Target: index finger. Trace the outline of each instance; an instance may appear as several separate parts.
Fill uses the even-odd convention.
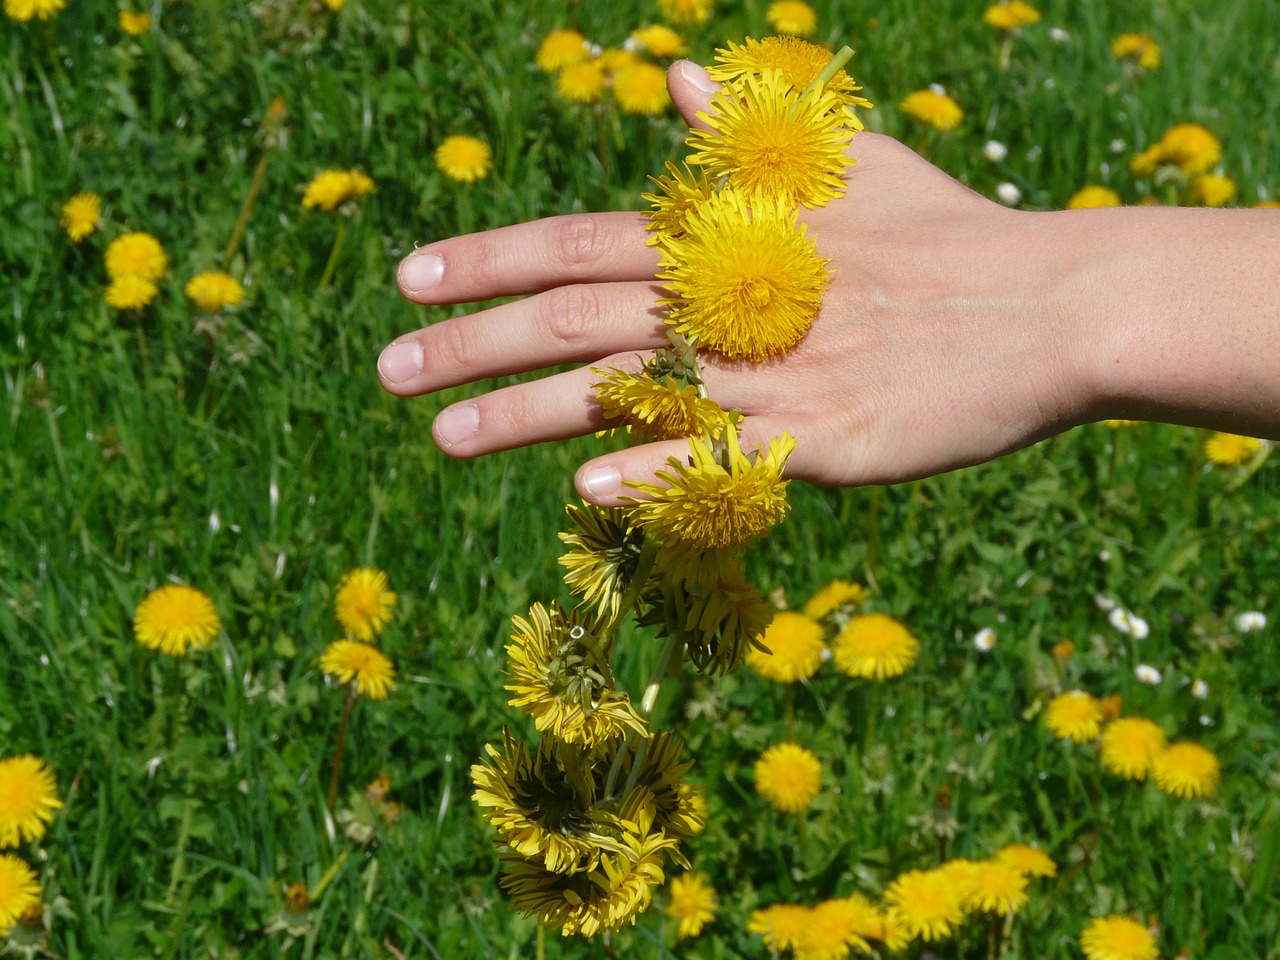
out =
[[[563,215],[452,238],[425,245],[404,259],[397,270],[397,285],[408,299],[425,304],[465,303],[505,296],[538,292],[571,283],[652,279],[659,263],[655,249],[646,245],[646,216],[636,212]]]

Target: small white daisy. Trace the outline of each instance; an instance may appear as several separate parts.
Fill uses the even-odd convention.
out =
[[[1209,691],[1208,685],[1204,680],[1196,679],[1191,683],[1191,693],[1193,697],[1203,700],[1207,699]]]
[[[1022,196],[1020,189],[1014,184],[1009,182],[1003,182],[996,187],[996,193],[999,200],[1007,206],[1016,206],[1021,202]]]
[[[990,162],[997,163],[1002,161],[1007,157],[1008,151],[1007,146],[998,141],[992,140],[988,140],[983,149],[984,155]]]
[[[1158,669],[1150,665],[1144,664],[1139,664],[1135,669],[1135,675],[1139,682],[1150,685],[1156,685],[1160,683],[1162,679],[1162,674]]]
[[[973,645],[978,652],[989,652],[996,644],[996,635],[993,629],[986,627],[979,630],[975,635],[973,639]]]
[[[1238,614],[1235,618],[1234,622],[1237,630],[1241,632],[1249,632],[1259,630],[1265,627],[1267,623],[1267,619],[1264,613],[1257,611],[1251,611]]]

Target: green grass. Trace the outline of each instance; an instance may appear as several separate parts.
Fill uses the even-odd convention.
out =
[[[339,15],[288,0],[202,0],[156,7],[158,30],[134,42],[115,27],[116,5],[85,0],[45,24],[0,20],[0,287],[0,470],[5,478],[0,539],[0,756],[32,752],[50,762],[66,806],[42,842],[19,851],[38,867],[53,921],[47,946],[58,957],[516,957],[536,950],[535,925],[506,912],[488,829],[470,803],[469,764],[511,723],[500,680],[509,616],[564,593],[555,559],[573,468],[605,442],[591,439],[456,463],[430,443],[430,417],[466,389],[412,402],[387,397],[373,378],[373,359],[391,337],[452,312],[410,306],[393,289],[394,263],[418,241],[570,210],[637,207],[648,176],[682,151],[679,125],[563,105],[531,57],[547,30],[572,23],[606,46],[658,13],[650,3],[407,4],[350,0]],[[902,618],[924,642],[920,664],[902,679],[869,686],[827,668],[795,692],[797,735],[824,759],[826,789],[803,822],[770,812],[754,794],[750,764],[784,733],[784,693],[746,670],[716,683],[688,676],[664,693],[658,715],[681,730],[711,797],[712,826],[689,850],[720,891],[722,914],[701,938],[676,945],[657,905],[612,942],[617,955],[715,957],[765,955],[744,924],[755,906],[880,891],[898,871],[1034,839],[1060,863],[1059,881],[1040,881],[1004,944],[1011,957],[1076,957],[1082,924],[1103,911],[1158,917],[1162,955],[1280,957],[1280,651],[1276,639],[1280,474],[1271,459],[1250,476],[1204,468],[1200,432],[1155,424],[1122,431],[1093,424],[992,464],[878,491],[793,488],[794,515],[751,555],[752,578],[796,605],[835,575],[874,584],[872,606]],[[1280,11],[1259,2],[1044,3],[1045,22],[1016,39],[1010,70],[996,71],[996,43],[971,3],[817,2],[824,42],[852,44],[876,129],[900,136],[982,193],[1013,180],[1034,208],[1059,207],[1084,182],[1109,182],[1132,202],[1146,189],[1127,174],[1127,159],[1176,121],[1200,120],[1220,136],[1243,203],[1275,195],[1280,178]],[[383,643],[400,671],[396,693],[356,711],[342,779],[344,798],[386,769],[403,816],[367,847],[353,843],[325,810],[324,791],[343,692],[325,687],[316,657],[338,634],[331,593],[344,571],[364,563],[386,569],[401,600]],[[1036,709],[1053,690],[1075,686],[1124,696],[1125,709],[1213,747],[1224,763],[1223,790],[1209,802],[1178,801],[1100,773],[1091,747],[1068,749],[1045,732]],[[261,152],[259,120],[277,95],[290,113],[232,271],[247,282],[248,302],[214,346],[193,332],[182,284],[219,262]],[[130,618],[147,591],[174,578],[209,592],[226,625],[213,650],[186,661],[163,660],[134,643]],[[101,255],[107,240],[133,228],[158,236],[173,259],[157,303],[136,316],[108,310]],[[300,189],[320,168],[359,165],[378,185],[349,226],[333,282],[318,290],[336,219],[299,207]],[[483,135],[495,148],[495,174],[467,190],[442,179],[430,153],[447,133]],[[943,82],[968,114],[954,135],[925,137],[895,110],[904,93]],[[306,934],[285,953],[285,936],[263,933],[292,881],[314,884],[339,862]],[[1107,51],[1111,36],[1138,28],[1155,33],[1166,54],[1161,70],[1130,83]],[[694,43],[703,61],[719,41],[764,33],[763,0],[725,5]],[[58,206],[81,188],[103,195],[109,226],[77,247],[57,227]],[[1152,625],[1140,644],[1112,630],[1095,599],[1113,595]],[[657,650],[637,636],[618,668],[633,691],[648,674]],[[986,929],[973,923],[935,955],[985,957]],[[597,956],[601,945],[551,935],[546,955]],[[1266,630],[1240,636],[1230,617],[1250,608],[1269,612]],[[978,627],[995,626],[1000,642],[984,656],[969,641]],[[1157,688],[1133,680],[1139,662],[1165,671]],[[988,138],[1011,148],[999,166],[981,156]],[[1077,652],[1065,669],[1048,652],[1066,638]],[[1209,682],[1209,700],[1189,696],[1191,678]]]

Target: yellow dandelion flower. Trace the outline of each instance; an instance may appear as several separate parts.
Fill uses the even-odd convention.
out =
[[[876,908],[874,915],[859,932],[865,939],[880,941],[890,952],[898,952],[906,948],[912,938],[898,915],[892,911]]]
[[[681,237],[684,233],[687,214],[697,204],[710,198],[716,191],[716,184],[703,174],[694,175],[687,167],[678,167],[668,160],[666,167],[668,174],[649,178],[657,187],[659,192],[642,194],[643,199],[650,203],[652,208],[648,215],[647,229],[654,234],[646,241],[651,245],[661,243],[664,239]]]
[[[756,790],[773,809],[785,813],[801,813],[809,808],[820,791],[822,766],[817,757],[807,748],[795,743],[781,743],[769,747],[755,763],[753,768]]]
[[[244,297],[244,290],[240,283],[228,274],[218,271],[207,271],[192,277],[185,287],[185,293],[201,312],[214,313],[240,304]]]
[[[1159,789],[1166,793],[1183,798],[1203,797],[1215,793],[1221,777],[1220,765],[1215,753],[1198,744],[1184,741],[1171,744],[1156,754],[1152,768],[1154,778]]]
[[[339,12],[345,5],[346,0],[322,0],[324,5],[333,12]]]
[[[714,9],[714,3],[710,0],[658,0],[658,6],[663,15],[673,23],[678,25],[689,24],[704,24],[711,19]]]
[[[95,231],[101,216],[101,198],[96,192],[86,191],[74,195],[62,206],[59,221],[71,241],[79,243]]]
[[[983,21],[995,29],[1006,32],[1039,22],[1042,14],[1035,8],[1020,0],[1009,0],[988,7],[983,13]]]
[[[607,48],[602,50],[596,59],[601,68],[611,77],[616,74],[645,62],[636,52],[621,48]],[[661,71],[663,75],[665,87],[665,71]]]
[[[104,257],[107,274],[114,281],[126,276],[135,276],[155,283],[164,275],[167,265],[167,255],[158,240],[146,232],[131,232],[118,237],[108,245]]]
[[[140,603],[135,612],[133,624],[136,638],[144,647],[174,656],[181,656],[208,646],[221,627],[220,619],[212,600],[197,588],[179,584],[168,584],[153,591]]]
[[[1269,201],[1261,201],[1253,205],[1253,208],[1258,209],[1269,209],[1280,208],[1280,201],[1271,200]]]
[[[757,40],[748,37],[742,46],[729,41],[726,49],[717,49],[715,61],[708,69],[709,75],[719,83],[730,83],[745,75],[761,78],[770,70],[779,71],[787,85],[795,91],[803,92],[814,82],[831,61],[833,53],[825,48],[793,36],[775,36]],[[854,129],[863,129],[862,123],[853,111],[857,108],[872,108],[872,103],[857,94],[862,89],[844,69],[840,69],[825,85],[824,91],[833,96],[846,108],[846,118]]]
[[[1225,205],[1235,197],[1237,189],[1235,182],[1229,177],[1214,173],[1206,173],[1196,177],[1191,186],[1193,196],[1206,207],[1217,207]]]
[[[1155,940],[1147,928],[1138,922],[1127,917],[1114,915],[1092,919],[1080,936],[1080,946],[1087,960],[1156,960],[1158,952]]]
[[[1116,719],[1107,724],[1102,733],[1100,749],[1102,763],[1109,771],[1127,779],[1142,780],[1151,772],[1155,758],[1165,745],[1165,734],[1157,724],[1145,718],[1132,717]]]
[[[903,113],[940,131],[948,131],[957,127],[965,115],[957,102],[947,94],[933,89],[925,89],[910,93],[901,101],[900,108]]]
[[[1212,463],[1223,466],[1237,466],[1261,448],[1263,441],[1251,437],[1219,432],[1212,435],[1204,442],[1204,452],[1207,459]]]
[[[466,135],[454,135],[445,138],[435,151],[435,161],[438,168],[452,180],[462,183],[476,182],[487,177],[493,167],[491,147],[485,142],[475,137]]]
[[[862,604],[867,600],[869,593],[863,586],[836,578],[814,593],[806,603],[803,609],[804,614],[815,620],[820,620],[832,613],[846,607],[852,607]]]
[[[1064,640],[1056,643],[1051,647],[1051,655],[1061,663],[1065,663],[1070,660],[1074,652],[1074,643],[1068,640]]]
[[[6,15],[19,22],[28,22],[34,18],[46,20],[66,7],[65,0],[4,0],[4,8]]]
[[[40,888],[36,874],[25,861],[11,854],[0,854],[0,937],[4,936],[13,925],[18,922],[28,910],[39,904]]]
[[[766,20],[776,33],[797,36],[809,36],[815,32],[818,24],[817,15],[813,8],[801,0],[777,0],[766,9]]]
[[[159,288],[155,283],[138,275],[126,274],[112,281],[105,290],[104,297],[107,304],[114,309],[121,310],[140,309],[148,305],[159,294]]]
[[[554,601],[549,610],[538,602],[531,607],[528,619],[513,615],[511,641],[505,648],[508,658],[508,681],[503,688],[513,694],[508,704],[529,714],[539,732],[547,732],[564,743],[583,743],[587,748],[632,733],[647,738],[649,728],[632,706],[628,694],[616,690],[603,648],[595,633],[597,628],[590,618],[565,613]]]
[[[660,551],[657,568],[664,581],[664,589],[658,600],[663,622],[682,623],[686,635],[685,656],[696,670],[713,674],[724,673],[740,665],[747,649],[757,646],[775,611],[746,577],[745,565],[731,549],[700,552],[676,546]]]
[[[854,161],[844,153],[855,131],[839,122],[846,114],[838,98],[824,90],[807,93],[793,89],[778,70],[767,70],[761,75],[747,74],[725,86],[711,98],[709,112],[698,112],[708,128],[692,130],[686,142],[693,149],[687,164],[704,168],[710,177],[728,176],[733,185],[748,196],[758,190],[789,207],[797,203],[812,207],[822,206],[844,193],[846,186],[843,176]]]
[[[63,806],[56,793],[56,784],[52,773],[42,759],[28,755],[0,759],[0,847],[16,847],[21,843],[37,840],[43,835],[56,810]]]
[[[677,937],[681,939],[699,936],[705,925],[713,920],[718,907],[718,900],[714,888],[698,872],[685,872],[673,878],[668,888],[669,902],[665,910],[665,915],[678,921]]]
[[[853,618],[844,628],[833,643],[834,660],[837,667],[850,676],[876,680],[899,676],[914,664],[918,656],[919,642],[899,620],[881,613],[870,613]]]
[[[652,499],[632,501],[631,515],[635,521],[664,540],[672,539],[702,550],[741,545],[764,534],[785,516],[788,507],[783,469],[796,441],[788,434],[774,440],[753,458],[743,453],[736,432],[730,429],[722,437],[727,462],[722,463],[716,454],[717,441],[689,440],[691,455],[688,467],[673,457],[668,460],[671,470],[656,473],[666,486],[630,481],[629,485]]]
[[[686,211],[684,236],[664,236],[659,244],[661,270],[657,276],[674,296],[662,302],[670,308],[666,320],[690,342],[734,359],[761,360],[787,352],[805,337],[822,305],[823,295],[830,280],[829,260],[820,256],[791,202],[757,192],[749,200],[736,190],[727,188]]]
[[[1142,423],[1143,421],[1123,419],[1106,419],[1101,421],[1104,425],[1114,429],[1134,427]]]
[[[559,29],[551,32],[542,40],[536,54],[537,65],[545,72],[551,73],[588,59],[591,54],[590,45],[585,36],[577,31],[569,29]]]
[[[1145,176],[1152,174],[1157,167],[1167,165],[1177,166],[1185,176],[1190,177],[1206,172],[1218,163],[1222,154],[1221,144],[1215,135],[1202,125],[1195,123],[1182,123],[1169,128],[1156,144],[1135,156],[1129,166],[1134,175]]]
[[[884,899],[892,917],[900,924],[910,938],[919,938],[929,942],[947,937],[964,920],[963,892],[947,874],[939,870],[928,871],[912,870],[898,876],[885,892]]]
[[[564,580],[571,593],[583,597],[583,603],[594,607],[605,622],[614,622],[622,612],[621,601],[631,593],[638,568],[645,537],[643,529],[629,520],[627,511],[621,508],[604,508],[583,502],[582,506],[567,504],[566,509],[573,526],[572,530],[557,534],[568,549],[557,561],[566,568]]]
[[[151,16],[147,11],[139,12],[120,10],[118,20],[121,30],[130,36],[137,37],[144,35],[151,29]]]
[[[746,652],[746,662],[756,673],[773,682],[786,684],[809,678],[818,670],[822,662],[822,653],[827,649],[823,637],[823,629],[817,622],[805,614],[789,611],[781,611],[775,615],[761,638],[761,642],[768,651],[752,648]]]
[[[396,594],[390,590],[386,572],[373,568],[356,568],[345,574],[339,582],[334,601],[336,619],[349,634],[359,640],[368,641],[380,634],[383,628],[390,619],[391,611],[398,599]]]
[[[1056,737],[1083,743],[1097,739],[1103,717],[1100,701],[1082,690],[1072,690],[1055,697],[1049,703],[1045,712],[1045,724]]]
[[[871,953],[871,947],[860,931],[875,919],[876,908],[870,901],[858,894],[849,897],[829,900],[817,904],[809,913],[808,920],[797,937],[793,950],[794,960],[844,960],[855,949],[863,953]]]
[[[977,862],[970,871],[964,904],[966,909],[982,911],[1003,916],[1010,916],[1020,911],[1028,902],[1027,888],[1029,879],[1027,874],[1012,866],[997,859]]]
[[[994,859],[1030,876],[1047,878],[1057,876],[1057,865],[1047,854],[1035,847],[1026,844],[1014,843],[1001,848],[995,855]]]
[[[600,99],[606,88],[607,77],[602,65],[598,60],[586,60],[571,64],[562,69],[557,78],[557,89],[561,96],[572,102],[587,104],[595,102]]]
[[[389,659],[376,648],[369,644],[350,640],[340,640],[330,644],[321,655],[319,662],[320,669],[327,675],[336,678],[342,685],[354,682],[356,692],[376,700],[386,699],[394,686],[395,668]]]
[[[666,71],[655,65],[641,62],[618,70],[613,81],[613,96],[625,113],[652,116],[661,115],[672,103],[666,87]]]
[[[306,209],[318,209],[325,212],[332,212],[351,200],[357,199],[374,191],[373,181],[367,175],[356,169],[345,170],[329,169],[317,173],[304,189],[301,205]]]
[[[1121,200],[1117,192],[1108,187],[1096,185],[1087,185],[1075,193],[1068,201],[1066,205],[1067,209],[1083,209],[1121,206]]]
[[[812,911],[809,907],[791,904],[776,904],[756,910],[751,914],[746,927],[747,931],[763,937],[765,947],[775,955],[796,946],[799,942],[810,922]]]
[[[631,38],[645,49],[655,58],[665,59],[684,55],[688,52],[688,48],[681,36],[669,27],[661,24],[651,24],[634,30],[631,34]]]
[[[595,384],[596,396],[605,417],[611,420],[623,420],[629,433],[643,441],[681,439],[691,437],[712,438],[721,434],[730,423],[728,415],[714,400],[699,395],[698,388],[691,384],[680,385],[673,377],[655,378],[645,371],[636,376],[617,368],[603,369],[593,368],[592,372],[603,378]]]
[[[1143,70],[1154,70],[1161,65],[1161,49],[1152,36],[1145,33],[1129,33],[1118,36],[1112,41],[1111,50],[1113,57],[1120,60],[1128,60],[1135,63]]]

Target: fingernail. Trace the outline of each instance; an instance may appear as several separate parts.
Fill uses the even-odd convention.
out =
[[[420,293],[429,289],[438,283],[443,276],[444,262],[440,256],[431,254],[414,254],[404,259],[399,267],[398,276],[401,287],[408,293]]]
[[[702,66],[691,61],[682,61],[679,65],[681,76],[689,83],[701,92],[709,95],[718,92],[721,86],[712,80],[707,72]]]
[[[469,404],[447,408],[437,416],[434,425],[434,432],[438,441],[447,446],[453,446],[477,435],[479,423],[479,414],[476,406]]]
[[[392,384],[398,384],[418,374],[422,369],[424,354],[422,346],[415,340],[390,345],[383,350],[378,360],[378,371],[385,381]]]
[[[582,486],[590,496],[599,499],[608,497],[616,493],[621,485],[621,479],[619,471],[611,467],[597,467],[586,472],[582,479]]]

